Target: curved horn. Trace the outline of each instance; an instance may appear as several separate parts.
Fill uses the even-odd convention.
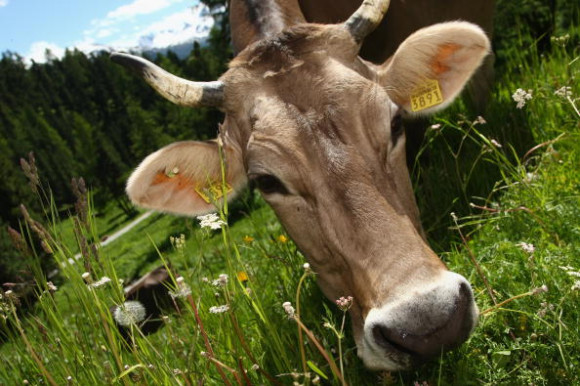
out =
[[[365,37],[369,34],[379,25],[387,11],[391,0],[364,0],[362,4],[353,15],[350,16],[348,20],[344,24],[345,26],[357,43],[361,44]]]
[[[146,59],[132,55],[121,53],[111,53],[111,60],[128,68],[134,71],[153,87],[157,92],[170,101],[178,105],[190,107],[197,107],[201,106],[210,107],[218,107],[222,106],[224,98],[224,85],[222,81],[204,82],[195,82],[186,80],[169,73]]]

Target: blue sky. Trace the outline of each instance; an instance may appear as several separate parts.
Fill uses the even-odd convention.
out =
[[[88,52],[95,46],[132,47],[144,42],[144,36],[157,36],[156,46],[174,39],[186,38],[173,30],[173,34],[162,33],[171,29],[178,29],[183,36],[187,23],[194,23],[192,7],[199,4],[199,0],[0,0],[0,52],[13,51],[25,57],[41,61],[47,47],[57,56],[61,55],[65,48],[75,47]]]

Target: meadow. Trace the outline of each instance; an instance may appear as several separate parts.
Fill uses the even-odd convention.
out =
[[[357,356],[346,312],[322,295],[316,284],[316,275],[257,193],[249,192],[217,214],[223,223],[218,229],[202,228],[198,220],[154,214],[119,239],[100,249],[92,244],[130,220],[115,211],[99,217],[92,208],[91,193],[81,187],[77,192],[76,210],[69,219],[60,220],[46,184],[35,184],[46,218],[23,219],[20,232],[12,234],[16,244],[25,251],[37,276],[36,303],[28,312],[20,312],[21,300],[14,293],[0,292],[0,326],[8,335],[1,347],[0,384],[96,385],[101,384],[232,384],[469,385],[580,385],[580,220],[580,68],[579,29],[570,29],[552,37],[552,50],[542,55],[523,37],[519,46],[503,54],[504,63],[485,116],[473,115],[462,102],[432,119],[413,176],[429,241],[451,270],[464,275],[472,284],[481,316],[475,334],[462,346],[412,371],[396,373],[367,371]],[[163,329],[146,337],[139,332],[138,323],[131,323],[132,337],[126,342],[119,333],[109,307],[123,304],[123,283],[161,265],[169,265],[184,278],[172,278],[175,310],[162,316]],[[60,270],[48,284],[33,244],[28,239],[40,241]],[[287,315],[288,301],[294,310],[293,319]],[[82,256],[72,264],[68,261],[79,251]]]

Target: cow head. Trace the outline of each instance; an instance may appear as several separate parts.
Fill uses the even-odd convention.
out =
[[[207,202],[207,196],[222,179],[220,159],[225,158],[227,183],[231,188],[230,199],[252,179],[310,263],[326,296],[333,300],[351,294],[355,300],[350,312],[359,355],[369,369],[401,370],[465,341],[475,326],[478,313],[470,286],[464,277],[449,271],[425,242],[405,160],[405,135],[401,127],[401,117],[423,107],[420,113],[430,113],[450,104],[490,49],[488,39],[479,27],[465,22],[450,22],[425,28],[408,37],[391,58],[381,65],[367,63],[357,55],[361,42],[383,17],[388,1],[366,1],[348,21],[339,25],[298,24],[249,45],[233,60],[227,72],[216,82],[203,83],[186,81],[169,74],[145,60],[123,54],[114,54],[114,59],[136,70],[160,93],[173,102],[187,106],[214,106],[220,108],[227,114],[217,142],[181,142],[166,147],[147,157],[128,180],[127,191],[133,202],[144,207],[178,214],[195,215],[214,210],[214,202]]]

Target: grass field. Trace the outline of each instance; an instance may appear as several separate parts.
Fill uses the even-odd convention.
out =
[[[451,269],[465,276],[472,283],[481,315],[478,328],[467,344],[415,370],[401,373],[375,373],[365,370],[358,358],[345,314],[323,297],[316,285],[316,275],[302,265],[306,262],[263,201],[250,193],[219,215],[229,224],[218,230],[200,229],[197,220],[154,214],[122,238],[96,251],[82,240],[95,240],[119,227],[119,216],[111,214],[96,222],[90,209],[75,238],[70,225],[57,224],[50,218],[45,221],[47,232],[44,238],[61,269],[56,291],[40,278],[37,303],[31,313],[18,313],[18,298],[4,292],[0,301],[0,321],[11,336],[1,347],[0,384],[91,384],[336,384],[375,385],[569,385],[580,384],[580,220],[580,105],[578,30],[572,30],[569,38],[556,39],[552,53],[540,56],[531,47],[514,48],[498,81],[489,110],[483,118],[468,115],[459,103],[443,115],[435,117],[425,139],[426,162],[416,167],[414,173],[420,205],[432,245]],[[163,329],[144,338],[136,329],[128,345],[118,333],[108,307],[122,303],[122,283],[162,264],[169,264],[185,278],[173,288],[178,311],[162,316]],[[281,304],[291,301],[301,323],[288,318]],[[80,249],[84,255],[74,266],[66,262]],[[525,105],[518,108],[513,96],[519,88]],[[87,285],[104,277],[112,280],[98,288]],[[530,145],[521,137],[522,131],[530,135]],[[89,269],[91,278],[81,277]]]

